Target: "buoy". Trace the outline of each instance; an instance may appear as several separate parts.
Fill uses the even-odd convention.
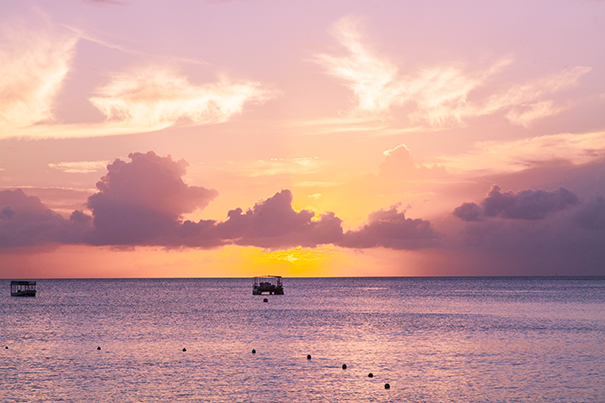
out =
[[[9,349],[9,347],[7,346],[5,346],[5,349]]]
[[[267,297],[266,299],[265,297],[263,300],[264,303],[267,303],[268,301]]]
[[[312,358],[310,354],[308,356],[307,354],[307,359],[310,360],[312,359],[310,358]]]
[[[342,367],[343,371],[345,369],[347,369],[347,365],[345,364],[343,364]]]
[[[101,347],[99,346],[98,345],[97,350],[101,350]]]
[[[388,383],[387,382],[384,386],[385,389],[390,389],[390,384]]]
[[[252,349],[252,353],[255,354],[256,352],[256,350],[254,349]]]
[[[368,376],[368,377],[373,378],[374,374],[373,376],[373,373],[369,373]]]
[[[182,351],[185,352],[187,351],[186,348],[183,348]]]

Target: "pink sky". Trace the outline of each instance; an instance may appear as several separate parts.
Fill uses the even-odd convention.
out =
[[[581,0],[553,1],[280,1],[276,0],[102,1],[61,0],[55,1],[0,1],[0,278],[247,276],[270,273],[291,276],[572,275],[605,275],[605,2]]]

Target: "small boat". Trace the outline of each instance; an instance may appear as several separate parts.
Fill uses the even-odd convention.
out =
[[[258,277],[254,277],[253,286],[253,295],[260,295],[266,293],[276,295],[283,295],[284,293],[282,281],[282,276],[273,276],[269,275],[269,276]]]
[[[36,281],[11,281],[11,296],[22,297],[36,297]]]

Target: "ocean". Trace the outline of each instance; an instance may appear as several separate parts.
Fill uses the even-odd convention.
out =
[[[605,402],[605,277],[513,277],[473,278],[284,278],[285,296],[252,296],[252,279],[150,279],[38,280],[36,298],[10,297],[10,280],[0,280],[0,402],[470,402]]]

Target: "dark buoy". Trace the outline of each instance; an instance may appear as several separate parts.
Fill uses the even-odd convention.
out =
[[[342,367],[343,371],[345,369],[347,369],[347,365],[345,364],[343,364]]]
[[[263,301],[264,303],[268,303],[268,299],[266,298],[264,298]]]
[[[312,359],[310,358],[312,358],[310,354],[308,356],[307,354],[307,359],[310,360]]]
[[[99,346],[98,345],[97,350],[101,350],[101,347]]]
[[[182,351],[185,352],[187,351],[186,348],[183,348]]]
[[[254,349],[252,349],[252,354],[255,354],[256,352],[256,350]]]
[[[7,346],[5,346],[5,349],[9,349],[9,347]]]
[[[385,389],[390,389],[390,384],[388,383],[387,382],[384,386]]]
[[[373,378],[374,374],[373,376],[373,373],[369,373],[368,376],[369,378]]]

